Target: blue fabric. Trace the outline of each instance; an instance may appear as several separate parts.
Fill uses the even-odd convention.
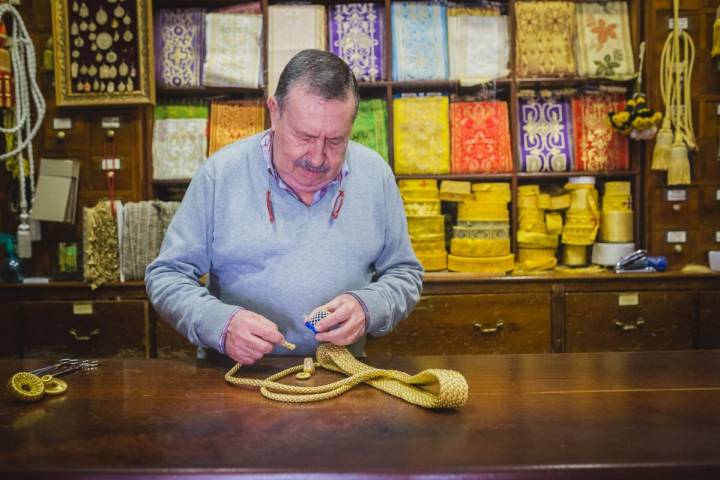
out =
[[[422,2],[394,2],[391,7],[393,70],[393,79],[400,81],[427,80],[447,80],[449,73],[449,66],[447,46],[447,30],[446,5]]]
[[[145,279],[150,300],[160,315],[194,344],[217,349],[225,324],[238,307],[256,312],[275,322],[288,341],[298,345],[292,353],[279,346],[272,354],[305,356],[313,354],[318,344],[303,323],[303,316],[340,294],[350,292],[362,300],[368,311],[368,333],[377,336],[388,333],[411,312],[420,297],[423,270],[411,248],[403,205],[391,170],[378,153],[351,141],[345,159],[349,174],[319,201],[308,207],[271,180],[263,155],[259,134],[224,147],[205,162],[193,179],[179,208],[168,229],[158,257],[147,268]],[[332,221],[331,215],[339,187],[346,193],[338,218]],[[270,223],[266,202],[269,188],[276,222]],[[361,355],[364,345],[364,338],[349,348],[353,353]],[[209,271],[208,288],[199,285],[198,277]]]

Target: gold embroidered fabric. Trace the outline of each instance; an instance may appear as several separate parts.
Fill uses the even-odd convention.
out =
[[[530,77],[534,76],[549,77],[574,76],[576,72],[574,48],[575,36],[575,6],[573,2],[556,1],[538,2],[520,1],[515,4],[515,13],[517,25],[517,46],[516,69],[519,77]]]
[[[500,14],[499,9],[476,7],[449,7],[448,12],[448,32],[449,58],[450,78],[475,83],[507,76],[509,72],[509,50],[508,17]],[[480,44],[484,48],[477,48]]]
[[[396,174],[442,174],[450,172],[449,112],[448,96],[424,96],[422,97],[404,97],[394,99],[394,164]]]
[[[256,88],[262,83],[262,15],[231,13],[208,13],[206,17],[206,56],[203,71],[203,84],[207,86]]]
[[[265,127],[265,111],[262,101],[258,100],[213,100],[210,106],[210,128],[209,155],[223,147],[240,139],[262,132]]]
[[[107,282],[118,281],[120,277],[120,270],[118,236],[117,224],[112,215],[110,201],[100,201],[93,207],[83,209],[83,239],[84,261],[84,278],[90,285],[93,290]]]
[[[628,9],[626,1],[614,1],[616,2],[595,3],[583,2],[576,4],[576,19],[578,35],[578,47],[577,52],[578,74],[583,76],[622,79],[633,78],[635,71]]]

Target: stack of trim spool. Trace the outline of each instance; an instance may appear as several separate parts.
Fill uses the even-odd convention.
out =
[[[511,198],[509,183],[478,183],[472,185],[473,198],[458,204],[457,223],[453,228],[453,237],[451,241],[451,253],[448,257],[448,269],[452,271],[494,274],[504,274],[514,269],[514,256],[511,252],[510,231],[508,204]]]
[[[407,217],[408,230],[412,246],[420,262],[426,271],[432,271],[443,270],[447,268],[447,255],[445,237],[445,226],[444,217],[441,213],[437,181],[428,179],[414,179],[410,180],[400,180],[399,185]]]
[[[562,234],[563,252],[563,264],[570,267],[580,267],[588,265],[588,247],[595,243],[600,221],[600,212],[598,206],[598,193],[595,187],[595,177],[575,177],[570,179],[564,188],[570,192],[570,205],[566,213],[565,224]]]
[[[557,263],[556,251],[559,243],[559,237],[563,230],[563,218],[560,211],[567,208],[569,204],[569,196],[565,193],[558,195],[551,195],[540,191],[539,185],[524,185],[518,187],[518,266],[521,270],[530,271],[537,271],[550,270],[556,267]]]
[[[606,182],[604,186],[604,193],[602,199],[602,207],[599,236],[601,241],[594,244],[592,255],[592,263],[605,266],[614,266],[620,258],[633,252],[635,248],[633,241],[634,218],[632,209],[631,182]]]

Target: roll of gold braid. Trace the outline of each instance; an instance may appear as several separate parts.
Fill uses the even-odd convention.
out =
[[[445,230],[444,215],[432,215],[430,216],[407,216],[408,228],[410,236],[430,234],[444,234]]]
[[[453,255],[471,257],[496,257],[509,255],[511,247],[509,238],[501,239],[462,238],[452,238],[450,250]]]
[[[606,182],[604,185],[604,196],[613,196],[617,195],[622,196],[631,196],[631,186],[630,182],[611,181],[613,182]]]
[[[514,269],[514,255],[510,254],[505,256],[493,257],[469,257],[453,255],[448,255],[448,270],[459,272],[469,272],[495,274],[504,274]]]
[[[563,264],[567,266],[584,266],[588,264],[587,255],[587,245],[563,245]]]
[[[555,256],[555,248],[541,249],[518,248],[518,265],[521,269],[530,271],[541,270],[549,270],[554,268],[557,264],[557,259]]]
[[[601,215],[600,237],[603,242],[614,243],[627,243],[633,241],[633,230],[634,224],[632,211],[603,211]]]
[[[557,213],[545,213],[546,232],[549,234],[558,235],[562,233],[563,225],[563,219],[561,214]]]
[[[444,251],[446,247],[445,237],[444,233],[440,234],[431,234],[415,235],[410,238],[413,249],[416,252],[433,252]]]
[[[45,393],[45,386],[41,378],[29,372],[18,372],[11,377],[8,383],[8,390],[11,396],[16,399],[23,402],[32,402],[41,399]]]
[[[395,370],[386,370],[374,368],[359,361],[344,347],[328,344],[321,344],[317,350],[317,362],[313,365],[346,375],[344,379],[324,385],[314,386],[300,386],[288,385],[278,382],[284,377],[304,370],[306,366],[300,365],[286,369],[271,376],[264,380],[236,377],[240,364],[236,365],[225,374],[225,381],[236,386],[258,387],[263,396],[272,400],[293,403],[300,403],[326,400],[337,397],[363,382],[409,403],[426,408],[458,408],[466,403],[468,396],[468,385],[463,375],[457,371],[444,369],[428,369],[412,375]],[[435,394],[423,387],[434,387]]]
[[[533,232],[518,231],[517,236],[518,246],[524,248],[557,248],[559,241],[559,237],[558,235]]]
[[[447,267],[447,253],[444,251],[438,251],[436,252],[415,252],[418,260],[426,271],[432,271],[445,270]]]

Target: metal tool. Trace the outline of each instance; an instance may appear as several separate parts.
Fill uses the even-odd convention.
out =
[[[88,370],[96,368],[100,363],[95,360],[62,359],[57,363],[28,372],[18,372],[11,377],[8,383],[8,388],[11,395],[18,400],[25,402],[32,402],[41,399],[45,394],[50,395],[59,395],[67,391],[67,383],[57,378],[56,377],[80,370]]]

